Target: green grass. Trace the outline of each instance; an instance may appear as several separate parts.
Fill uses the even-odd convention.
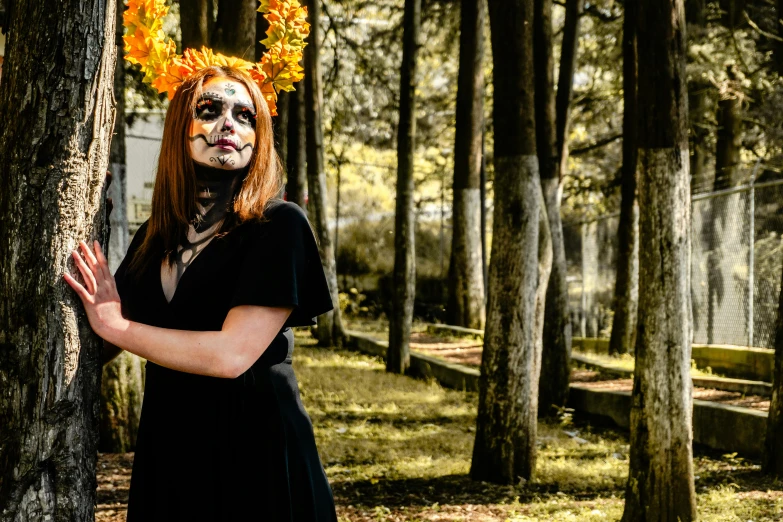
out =
[[[531,483],[505,486],[473,482],[468,477],[475,430],[476,394],[446,390],[434,383],[385,373],[381,360],[349,352],[315,348],[308,336],[298,336],[295,363],[305,405],[313,420],[321,457],[335,492],[341,521],[594,521],[617,520],[621,517],[628,462],[628,440],[625,434],[566,418],[561,422],[540,424],[537,476]],[[714,522],[782,520],[783,509],[782,485],[761,475],[757,464],[736,457],[699,454],[695,460],[700,520]]]

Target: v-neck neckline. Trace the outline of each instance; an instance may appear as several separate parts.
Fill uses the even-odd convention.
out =
[[[212,244],[225,237],[225,234],[221,236],[217,232],[200,251],[196,254],[180,277],[175,287],[171,300],[167,300],[165,291],[163,287],[163,281],[161,273],[161,266],[165,259],[161,259],[161,263],[158,265],[157,276],[157,284],[161,297],[166,305],[171,306],[174,301],[180,293],[180,289],[187,274],[191,272],[194,266],[200,258],[204,256],[205,252],[209,249]]]

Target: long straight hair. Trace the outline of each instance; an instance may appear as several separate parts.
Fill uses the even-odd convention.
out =
[[[242,222],[262,218],[268,203],[280,193],[282,187],[281,164],[274,147],[271,115],[266,102],[257,84],[243,71],[230,67],[211,66],[198,71],[183,82],[171,101],[166,115],[156,177],[153,192],[150,216],[145,237],[129,266],[131,272],[142,271],[162,251],[166,260],[172,263],[178,246],[187,233],[188,227],[197,211],[197,198],[195,172],[189,144],[189,136],[197,102],[203,91],[203,85],[211,79],[223,77],[230,78],[242,84],[247,88],[257,113],[254,148],[248,167],[248,172],[233,203],[233,215],[229,216],[220,232],[225,233],[232,227]]]

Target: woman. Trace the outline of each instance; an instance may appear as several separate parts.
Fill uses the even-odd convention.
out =
[[[109,360],[123,349],[147,359],[145,391],[129,494],[128,521],[336,521],[333,497],[316,450],[311,423],[301,404],[291,362],[293,339],[290,327],[314,324],[312,318],[333,308],[313,234],[306,217],[297,206],[274,198],[281,186],[279,162],[273,146],[270,114],[259,87],[243,72],[229,67],[208,67],[188,78],[173,97],[166,118],[150,218],[138,231],[113,279],[100,246],[96,241],[92,252],[84,242],[72,255],[85,283],[64,276],[83,301],[92,329],[105,340]]]

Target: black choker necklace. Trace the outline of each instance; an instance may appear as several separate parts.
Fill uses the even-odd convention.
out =
[[[248,171],[248,167],[234,170],[219,169],[194,163],[197,197],[197,213],[192,222],[196,232],[201,232],[211,227],[225,218],[236,195],[240,189]]]

